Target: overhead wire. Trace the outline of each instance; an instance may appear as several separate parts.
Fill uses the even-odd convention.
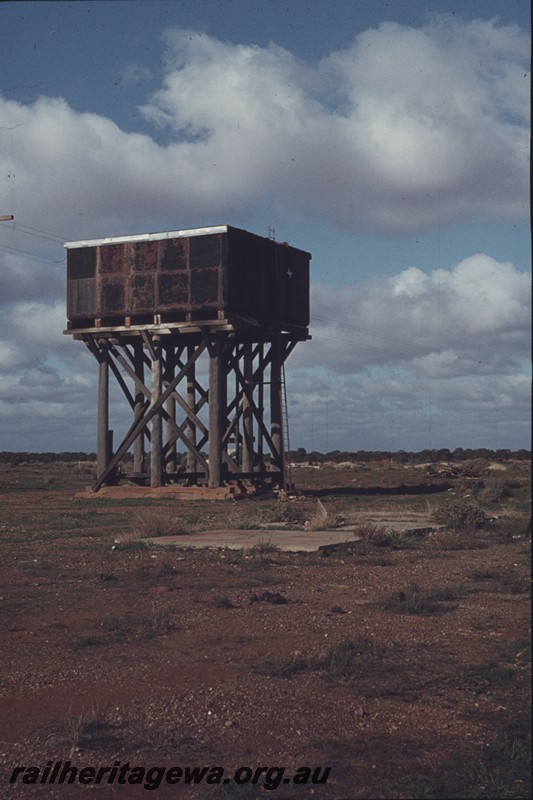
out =
[[[16,223],[12,226],[14,231],[20,230],[23,234],[48,241],[63,244],[64,239],[59,237],[54,234],[47,234],[46,232],[38,231],[37,229],[33,229],[28,226],[21,225]]]
[[[0,249],[6,250],[6,251],[24,255],[31,260],[45,263],[58,264],[63,264],[65,260],[64,256],[60,259],[56,260],[45,256],[40,256],[18,248],[8,245],[4,243],[0,242]]]
[[[19,232],[23,235],[41,239],[56,244],[63,244],[65,239],[54,233],[35,228],[26,224],[17,222],[13,222],[11,228],[13,232]],[[59,259],[52,258],[9,245],[4,241],[0,241],[0,249],[25,256],[29,259],[41,263],[64,264],[65,260],[64,255]]]

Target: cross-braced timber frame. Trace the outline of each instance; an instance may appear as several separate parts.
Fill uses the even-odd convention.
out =
[[[253,327],[238,330],[219,321],[187,328],[180,326],[139,326],[135,328],[77,330],[74,338],[83,340],[98,362],[98,406],[97,475],[93,491],[116,483],[123,478],[155,488],[174,483],[215,488],[236,482],[287,488],[285,454],[287,421],[284,417],[284,363],[298,341],[309,338],[306,332],[261,332]],[[114,376],[131,409],[132,422],[121,442],[115,447],[109,425],[109,391],[110,375]],[[132,451],[132,470],[123,466],[124,456]],[[269,409],[269,421],[264,407]]]

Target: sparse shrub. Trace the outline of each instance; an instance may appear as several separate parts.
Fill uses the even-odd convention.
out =
[[[354,535],[359,536],[361,541],[372,548],[388,548],[394,550],[410,548],[417,546],[421,539],[425,538],[430,529],[416,529],[401,531],[380,525],[368,523],[363,525],[357,526],[354,530]]]
[[[161,577],[171,577],[175,575],[180,574],[180,570],[176,567],[171,558],[163,558],[157,562],[157,575]]]
[[[136,639],[149,639],[176,629],[176,625],[172,622],[172,609],[167,606],[160,605],[152,600],[149,611],[138,614],[131,613],[120,617],[112,617],[101,624],[105,638],[99,643],[104,644],[115,644],[127,642]]]
[[[132,533],[135,538],[140,539],[149,537],[170,536],[180,535],[186,533],[183,521],[176,515],[175,511],[170,509],[155,508],[153,509],[146,509],[135,513],[132,520]]]
[[[318,656],[312,657],[307,657],[297,652],[290,659],[280,659],[274,662],[268,661],[263,663],[259,668],[259,672],[275,677],[290,678],[304,671],[318,672],[326,679],[345,684],[351,684],[363,677],[366,668],[372,664],[382,665],[383,659],[388,656],[389,649],[379,644],[372,638],[365,636],[361,636],[353,640],[345,640],[334,645]]]
[[[493,580],[497,579],[499,575],[498,571],[492,570],[484,570],[480,571],[475,571],[472,575],[472,579],[477,582]]]
[[[259,544],[255,545],[248,550],[248,554],[251,558],[249,562],[252,567],[267,567],[274,563],[273,556],[277,555],[281,552],[279,547],[269,542],[260,542]]]
[[[464,550],[483,549],[487,547],[487,542],[480,536],[479,532],[472,530],[457,531],[453,530],[444,530],[434,533],[428,541],[429,546],[436,550]]]
[[[128,614],[127,616],[117,617],[112,617],[106,620],[102,623],[102,627],[105,633],[108,642],[117,643],[127,642],[135,633],[135,627],[134,622]]]
[[[315,512],[305,522],[305,530],[317,531],[329,527],[329,516],[328,512],[321,501],[318,499]]]
[[[229,548],[225,548],[221,555],[221,559],[223,559],[228,566],[242,565],[245,555],[245,551],[241,548],[237,549]]]
[[[399,532],[380,525],[370,523],[355,527],[354,533],[368,544],[377,547],[391,547],[398,543],[400,538]]]
[[[113,582],[118,580],[118,576],[113,573],[100,573],[99,578],[101,581],[106,582]]]
[[[227,609],[232,609],[236,607],[229,597],[225,595],[215,596],[213,603],[216,608]]]
[[[504,666],[493,660],[489,660],[478,664],[473,664],[466,668],[463,678],[464,684],[476,694],[483,694],[495,687],[508,687],[512,682],[515,676],[514,669]]]
[[[530,521],[525,516],[519,515],[514,516],[500,516],[491,520],[491,534],[499,541],[506,542],[514,540],[512,539],[528,538],[531,532]]]
[[[137,580],[147,580],[152,577],[153,562],[146,559],[146,554],[144,550],[135,551],[135,559],[133,565],[132,573]]]
[[[499,655],[500,659],[506,662],[513,662],[531,665],[531,639],[519,638],[518,639],[514,639],[503,644]]]
[[[523,480],[509,479],[500,474],[491,474],[483,478],[464,480],[458,482],[457,487],[458,494],[471,496],[481,503],[489,505],[499,504],[513,497],[518,498],[524,489],[528,492],[529,486],[529,480]]]
[[[338,528],[342,526],[346,523],[346,518],[327,509],[319,498],[316,503],[315,509],[312,513],[307,515],[304,524],[304,530],[315,531]]]
[[[460,596],[460,591],[449,587],[441,589],[422,589],[417,583],[412,583],[410,586],[393,594],[383,602],[383,608],[393,611],[410,614],[429,615],[443,610],[441,603],[456,599]]]
[[[87,748],[96,746],[105,738],[109,738],[110,736],[104,713],[101,710],[95,701],[90,707],[77,714],[71,713],[63,720],[59,734],[59,740],[64,742],[71,747],[71,753],[80,748]]]
[[[278,554],[281,552],[279,547],[270,541],[261,541],[256,545],[252,546],[249,551],[250,555],[265,556],[276,554]]]
[[[250,603],[262,602],[266,602],[277,605],[286,604],[289,602],[285,596],[278,592],[265,591],[261,595],[253,594],[250,599]]]
[[[385,609],[410,614],[430,614],[439,611],[442,607],[432,597],[430,592],[424,591],[416,584],[413,584],[406,589],[397,592],[384,601],[383,606]]]
[[[278,507],[275,521],[300,526],[304,524],[306,517],[306,511],[305,504],[300,502],[281,502]]]
[[[393,566],[396,562],[391,559],[375,555],[377,556],[370,556],[366,558],[364,563],[373,566],[384,567]]]
[[[511,496],[513,487],[512,483],[499,477],[491,477],[484,481],[481,489],[476,495],[480,502],[487,504],[496,504],[502,502]]]
[[[463,531],[478,530],[487,526],[488,520],[487,515],[476,504],[461,500],[453,500],[446,502],[434,511],[432,517],[434,521],[445,526],[450,529]]]
[[[93,635],[84,635],[75,640],[74,645],[75,649],[79,649],[91,647],[95,646],[99,646],[105,643],[104,639],[102,637]]]
[[[275,661],[264,661],[256,670],[262,674],[282,678],[290,678],[299,673],[313,668],[312,667],[308,658],[296,652],[291,658],[279,659]]]
[[[329,678],[344,683],[351,683],[361,676],[361,671],[365,665],[380,658],[384,655],[384,648],[378,645],[374,639],[365,636],[361,636],[354,640],[344,640],[330,648],[325,654],[314,661],[313,667],[324,674]]]
[[[231,506],[225,511],[224,527],[237,530],[248,529],[260,529],[287,523],[295,525],[303,525],[305,517],[305,508],[300,504],[278,502],[274,505],[248,498],[240,501]]]
[[[229,507],[225,514],[224,526],[228,529],[242,530],[245,529],[260,529],[272,523],[272,514],[271,509],[257,504],[251,505],[244,500],[234,504]]]
[[[170,616],[170,610],[166,607],[161,607],[152,602],[151,607],[151,612],[147,622],[145,634],[148,638],[166,632],[172,628]]]
[[[355,555],[367,555],[375,552],[375,549],[362,540],[356,540],[318,546],[318,553],[321,558],[337,557],[343,559]]]
[[[114,550],[133,553],[137,556],[146,551],[146,544],[137,537],[133,532],[128,532],[130,533],[120,535],[120,539],[115,539],[115,545],[111,548]]]
[[[500,591],[507,594],[518,594],[527,593],[530,589],[531,584],[529,577],[512,569],[508,569],[507,571],[501,572],[494,570],[489,570],[472,573],[472,579],[477,582],[491,581],[489,591]]]
[[[448,587],[438,588],[431,591],[431,596],[433,600],[440,601],[452,601],[458,599],[465,594],[465,589],[461,586],[457,587]]]
[[[513,570],[509,570],[506,572],[502,573],[499,577],[500,584],[504,593],[513,594],[518,594],[527,593],[530,589],[531,584],[529,579],[524,575],[519,574]]]
[[[484,458],[471,458],[463,461],[462,466],[463,474],[475,477],[483,476],[489,474],[488,463]]]

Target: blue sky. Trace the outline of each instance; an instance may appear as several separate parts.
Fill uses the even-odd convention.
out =
[[[15,213],[15,224],[0,222],[0,450],[93,450],[95,434],[95,366],[81,345],[65,337],[64,240],[229,223],[266,236],[273,226],[278,239],[312,252],[312,342],[298,345],[287,365],[292,446],[313,449],[422,449],[426,447],[528,448],[530,439],[529,300],[531,256],[529,220],[530,4],[524,0],[306,2],[97,0],[92,2],[13,2],[0,4],[3,46],[0,52],[0,213]]]

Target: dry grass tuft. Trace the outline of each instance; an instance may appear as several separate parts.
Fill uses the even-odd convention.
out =
[[[462,588],[447,587],[432,589],[423,589],[417,583],[413,583],[406,588],[395,593],[383,601],[382,606],[387,610],[414,615],[427,615],[440,612],[444,609],[443,602],[447,602],[458,599],[464,593]]]
[[[369,523],[358,525],[354,530],[354,534],[359,537],[365,542],[370,545],[378,547],[389,547],[398,543],[401,537],[398,531],[376,524]]]
[[[56,732],[51,733],[48,738],[49,743],[61,746],[68,746],[70,758],[80,751],[116,742],[116,738],[112,732],[112,727],[108,722],[105,714],[95,699],[90,706],[78,713],[74,713],[70,710],[60,723]]]
[[[173,509],[152,508],[154,509],[145,509],[136,513],[133,517],[132,522],[132,536],[137,539],[164,536],[174,536],[187,533],[182,519],[178,517]]]
[[[466,550],[483,549],[487,547],[487,543],[480,533],[474,530],[443,530],[434,533],[428,540],[428,544],[432,549],[439,550]]]
[[[344,522],[343,518],[336,515],[332,515],[326,508],[320,499],[318,499],[315,512],[304,522],[304,529],[314,531],[336,528]]]

